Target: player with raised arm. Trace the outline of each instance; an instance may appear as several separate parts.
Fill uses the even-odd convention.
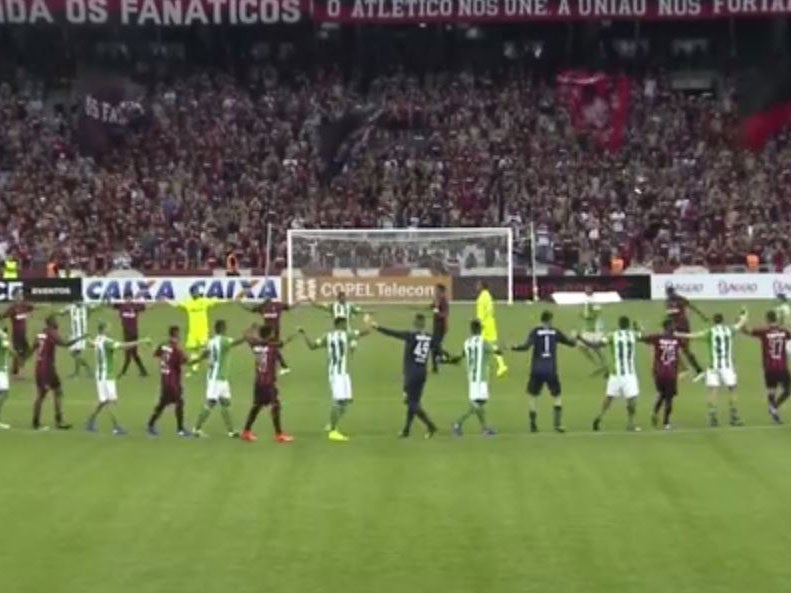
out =
[[[585,291],[586,299],[583,305],[581,316],[583,323],[583,330],[581,335],[585,340],[585,342],[581,342],[582,346],[581,350],[586,358],[597,367],[593,375],[606,374],[607,370],[607,363],[601,351],[601,347],[590,347],[585,344],[600,344],[604,335],[604,328],[601,305],[595,301],[595,296],[592,288],[586,287]]]
[[[418,313],[415,317],[413,323],[414,330],[405,331],[395,330],[383,327],[373,321],[372,325],[379,333],[404,341],[403,362],[403,395],[407,408],[405,424],[399,436],[405,438],[409,437],[413,421],[416,416],[427,426],[426,438],[431,438],[437,433],[437,427],[424,410],[421,403],[424,389],[427,378],[427,361],[434,351],[433,344],[434,337],[425,330],[426,320],[424,314]]]
[[[86,430],[90,432],[96,432],[96,422],[100,413],[105,409],[109,414],[113,427],[112,433],[119,436],[127,434],[116,418],[113,408],[117,402],[117,390],[114,365],[115,365],[115,352],[120,349],[126,350],[136,347],[141,344],[150,343],[150,339],[146,339],[123,342],[119,342],[106,335],[106,322],[99,322],[96,336],[89,344],[95,349],[96,357],[95,373],[97,388],[98,404],[86,422]]]
[[[205,437],[202,427],[208,419],[216,405],[219,404],[222,417],[228,436],[235,439],[239,436],[234,428],[230,413],[231,399],[231,391],[229,379],[230,358],[231,350],[239,345],[248,341],[248,335],[234,340],[226,335],[227,325],[226,320],[216,320],[214,328],[214,336],[209,340],[205,350],[200,354],[200,359],[208,359],[208,365],[205,403],[192,432],[194,437]]]
[[[180,345],[180,330],[178,326],[170,326],[168,330],[168,340],[157,347],[153,355],[159,359],[160,375],[160,394],[158,402],[147,424],[147,433],[152,436],[160,436],[156,428],[156,423],[166,407],[173,404],[175,413],[178,436],[187,437],[191,435],[184,427],[184,408],[182,378],[182,366],[191,363]]]
[[[675,331],[679,333],[691,333],[691,327],[687,313],[687,308],[691,309],[700,319],[708,323],[710,319],[690,301],[678,293],[673,286],[667,286],[666,291],[666,300],[665,304],[667,317],[673,321]],[[694,381],[698,381],[704,378],[705,374],[703,368],[691,350],[689,344],[686,340],[682,340],[682,351],[686,359],[695,372]]]
[[[32,353],[32,349],[27,336],[27,321],[30,315],[34,310],[34,306],[24,300],[24,294],[22,288],[17,288],[13,294],[14,301],[3,313],[0,317],[0,319],[10,319],[11,323],[11,340],[13,352],[12,376],[18,376],[25,363]]]
[[[9,395],[10,384],[9,377],[9,367],[10,360],[13,356],[12,343],[4,329],[0,327],[0,416],[2,413],[2,409]],[[10,429],[10,425],[0,421],[0,430],[5,430]]]
[[[141,302],[135,302],[131,291],[124,292],[124,301],[112,306],[118,313],[123,332],[123,338],[124,342],[134,342],[138,341],[139,335],[139,319],[141,315],[146,309],[146,305]],[[120,378],[125,375],[131,362],[134,362],[138,369],[140,377],[147,377],[148,373],[140,357],[136,346],[124,348],[124,361],[118,377]]]
[[[500,351],[490,342],[484,339],[482,335],[482,325],[479,319],[475,319],[470,324],[470,336],[465,340],[462,355],[453,359],[452,363],[464,357],[467,368],[469,408],[452,426],[453,434],[461,437],[464,423],[473,415],[477,417],[481,427],[483,436],[493,436],[497,433],[487,425],[485,407],[490,398],[488,382],[491,357],[495,355],[501,355]]]
[[[309,301],[316,308],[330,313],[334,321],[342,318],[345,322],[344,329],[351,330],[351,322],[353,316],[358,315],[365,314],[365,311],[357,305],[347,302],[345,291],[338,291],[336,294],[336,300],[331,303],[319,303],[314,300]]]
[[[351,380],[348,368],[351,346],[354,340],[361,338],[370,333],[370,329],[358,330],[349,329],[348,317],[337,317],[334,321],[334,328],[319,339],[311,340],[301,327],[299,331],[303,336],[310,351],[325,347],[328,358],[328,370],[332,401],[330,420],[327,428],[329,441],[344,442],[350,439],[339,430],[339,424],[353,398]]]
[[[288,443],[293,441],[293,437],[287,433],[283,431],[281,423],[281,407],[277,385],[277,368],[282,358],[280,351],[284,344],[275,337],[274,330],[271,325],[265,325],[258,328],[258,337],[251,335],[248,340],[255,358],[256,375],[253,393],[253,402],[247,417],[241,437],[243,441],[252,442],[259,440],[252,430],[261,409],[268,406],[275,434],[275,441],[279,443]]]
[[[656,428],[659,424],[659,412],[664,409],[663,422],[664,430],[671,430],[670,420],[673,407],[673,401],[678,391],[678,368],[682,342],[675,334],[673,320],[665,319],[662,333],[640,336],[639,341],[653,346],[653,377],[657,394],[652,413],[652,425]]]
[[[747,321],[747,311],[743,311],[735,325],[725,324],[723,315],[718,313],[713,316],[713,325],[708,329],[694,333],[684,333],[676,332],[677,336],[686,339],[705,339],[709,342],[710,364],[706,374],[706,384],[709,389],[709,394],[707,403],[710,427],[715,427],[719,425],[718,410],[718,394],[722,386],[726,387],[729,393],[729,417],[731,426],[742,426],[743,424],[738,414],[736,389],[737,385],[737,377],[733,360],[733,343],[736,333],[740,331]]]
[[[86,370],[86,376],[91,376],[93,372],[90,367],[84,356],[87,345],[86,339],[88,324],[88,317],[97,310],[97,307],[84,302],[74,302],[58,311],[59,316],[68,316],[70,320],[70,337],[72,340],[72,344],[69,349],[74,363],[74,369],[69,378],[79,377],[81,368]],[[82,339],[76,340],[74,339],[82,335]]]
[[[70,429],[71,425],[64,422],[62,407],[63,394],[61,381],[57,373],[56,364],[56,347],[62,347],[69,348],[76,343],[85,339],[85,335],[74,336],[70,341],[65,341],[59,336],[57,320],[53,314],[46,318],[44,330],[37,335],[34,350],[37,356],[35,370],[35,375],[37,390],[37,397],[34,403],[32,426],[34,430],[48,430],[48,427],[41,425],[40,420],[42,406],[48,392],[53,390],[54,398],[55,422],[56,428],[62,430]]]
[[[791,340],[791,332],[780,324],[776,310],[771,310],[766,313],[766,326],[750,329],[746,327],[741,327],[744,333],[760,340],[761,346],[764,380],[767,391],[767,400],[769,413],[775,423],[780,425],[781,421],[778,410],[779,406],[787,400],[791,391],[791,374],[789,376],[787,347]]]
[[[280,341],[281,319],[283,313],[291,309],[288,304],[276,301],[271,298],[266,298],[263,302],[250,306],[242,305],[248,312],[260,315],[264,325],[271,328],[274,341]],[[280,368],[279,373],[283,375],[287,374],[291,371],[278,349],[278,360]]]
[[[185,349],[191,356],[188,376],[192,373],[197,372],[200,356],[209,340],[209,310],[220,301],[201,296],[198,286],[191,286],[190,291],[190,298],[171,304],[185,311],[188,319],[188,328]]]
[[[777,318],[777,323],[780,325],[787,325],[791,323],[791,304],[789,304],[787,297],[784,293],[778,293],[776,296],[777,300],[777,304],[774,310]]]
[[[558,374],[557,353],[557,345],[561,344],[572,347],[576,346],[576,340],[568,338],[562,331],[552,327],[553,314],[549,311],[544,311],[541,315],[541,325],[533,329],[521,345],[514,346],[510,349],[517,352],[528,351],[532,348],[532,358],[530,375],[527,386],[527,392],[530,396],[529,405],[530,432],[534,433],[538,432],[537,419],[537,399],[546,384],[553,399],[553,420],[554,430],[559,433],[564,433],[565,429],[562,424],[562,412],[561,385]]]
[[[482,329],[482,336],[492,347],[497,367],[496,372],[496,377],[502,377],[507,373],[508,367],[497,346],[498,336],[497,327],[494,310],[494,301],[487,282],[483,281],[477,282],[478,296],[476,300],[476,316],[480,321]]]
[[[615,398],[624,398],[626,402],[627,416],[627,431],[641,431],[635,422],[636,406],[639,393],[639,384],[636,369],[635,359],[636,345],[641,336],[640,332],[633,328],[628,317],[622,315],[618,321],[618,330],[605,335],[599,345],[605,344],[609,346],[611,359],[611,367],[607,381],[606,394],[603,400],[600,413],[593,421],[593,431],[599,431],[604,417]]]

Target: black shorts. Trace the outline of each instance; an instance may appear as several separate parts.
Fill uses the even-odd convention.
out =
[[[12,340],[12,347],[14,352],[20,357],[25,358],[29,355],[31,351],[31,347],[28,341],[26,336],[14,336]]]
[[[422,398],[424,388],[426,381],[426,377],[412,377],[405,380],[403,387],[404,395],[408,403],[409,402],[418,403]]]
[[[56,372],[37,371],[35,374],[35,378],[37,389],[40,396],[51,390],[59,390],[61,387],[61,380]]]
[[[654,375],[654,379],[655,387],[659,396],[666,399],[675,397],[677,394],[677,378],[662,377]]]
[[[440,348],[445,337],[447,332],[446,328],[443,326],[438,326],[434,325],[432,334],[434,350],[438,350]]]
[[[533,396],[539,396],[545,384],[554,398],[561,394],[561,386],[558,375],[555,373],[550,374],[546,373],[531,373],[527,386],[527,393]]]
[[[254,388],[253,399],[255,404],[265,406],[273,405],[279,401],[278,397],[279,393],[277,386],[258,383],[254,383]]]
[[[183,394],[181,389],[163,385],[162,384],[160,392],[160,397],[159,401],[161,405],[177,404],[183,401],[182,400]]]
[[[781,371],[771,372],[765,372],[765,386],[769,389],[774,389],[778,387],[782,388],[783,391],[788,391],[791,386],[791,376],[786,368],[785,369]]]

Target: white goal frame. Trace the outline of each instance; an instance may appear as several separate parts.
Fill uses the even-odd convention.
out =
[[[357,233],[361,234],[386,235],[401,232],[405,235],[434,234],[440,233],[457,234],[461,239],[465,236],[486,235],[501,235],[506,238],[507,260],[507,301],[509,305],[513,304],[514,294],[514,257],[513,253],[514,241],[514,235],[512,227],[432,227],[410,228],[371,228],[317,229],[287,229],[286,293],[289,304],[294,304],[294,283],[293,244],[294,234],[301,238],[313,235],[347,235]],[[394,239],[394,242],[410,243],[412,239],[405,238],[402,240]]]

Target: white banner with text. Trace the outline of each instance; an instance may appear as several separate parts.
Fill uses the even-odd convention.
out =
[[[254,277],[148,277],[126,278],[90,277],[82,278],[82,293],[85,302],[117,302],[130,298],[136,301],[148,302],[161,301],[182,301],[194,296],[225,300],[261,301],[266,299],[281,300],[281,279],[277,277]]]
[[[667,287],[672,286],[681,295],[690,299],[715,300],[763,300],[774,299],[780,293],[791,294],[791,274],[765,273],[734,273],[732,274],[652,274],[651,279],[651,298],[655,300],[665,299]]]

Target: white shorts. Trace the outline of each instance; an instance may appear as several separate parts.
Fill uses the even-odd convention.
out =
[[[231,399],[231,393],[229,381],[224,380],[208,380],[207,384],[206,399],[210,401],[217,401],[221,399]]]
[[[639,394],[639,387],[636,375],[610,375],[607,382],[606,393],[607,397],[622,397],[628,399],[636,398]]]
[[[9,377],[7,372],[0,372],[0,391],[8,391],[9,389]]]
[[[722,369],[718,370],[714,369],[709,369],[706,373],[706,386],[714,388],[722,386],[732,388],[736,386],[737,382],[737,377],[735,371],[732,369]]]
[[[471,382],[468,387],[468,394],[470,402],[483,401],[488,401],[489,397],[488,382]]]
[[[342,375],[330,375],[330,383],[332,395],[332,399],[335,401],[349,401],[353,399],[350,375],[346,374]]]
[[[86,347],[86,342],[85,340],[81,340],[69,346],[69,351],[73,353],[78,352],[80,353],[85,351]]]
[[[97,380],[97,393],[99,402],[113,402],[117,401],[116,380]]]

